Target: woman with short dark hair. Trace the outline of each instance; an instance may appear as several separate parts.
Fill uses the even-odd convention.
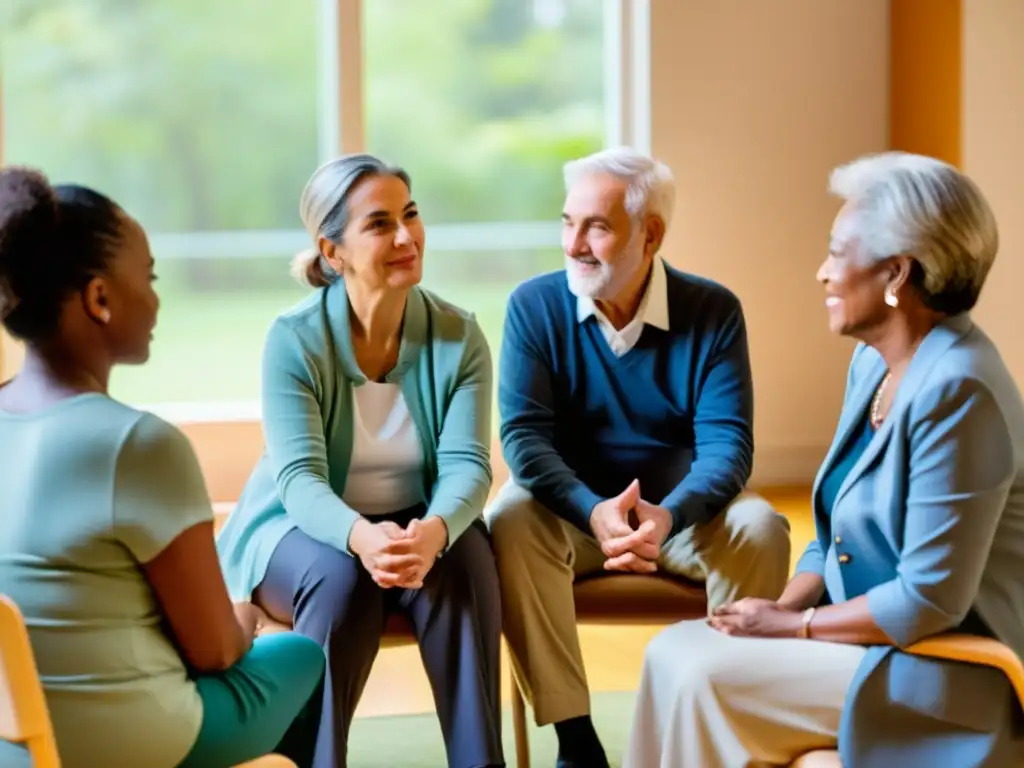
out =
[[[25,617],[64,767],[116,765],[228,768],[274,750],[289,751],[281,742],[322,678],[324,661],[320,646],[295,633],[253,640],[263,613],[250,603],[230,603],[214,547],[212,510],[198,462],[185,436],[170,424],[111,399],[106,388],[114,364],[146,362],[158,310],[153,259],[142,227],[106,196],[78,185],[52,186],[39,172],[11,167],[0,172],[0,318],[6,331],[25,343],[25,362],[18,376],[0,387],[0,591],[13,599]],[[28,764],[25,751],[0,741],[0,766]]]

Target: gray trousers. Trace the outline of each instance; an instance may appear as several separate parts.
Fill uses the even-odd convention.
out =
[[[373,581],[359,559],[313,539],[296,529],[285,536],[276,548],[254,600],[275,620],[293,622],[296,631],[323,644],[327,661],[323,693],[315,712],[308,713],[313,749],[311,764],[316,768],[345,768],[350,723],[376,656],[389,612],[406,612],[413,625],[432,690],[447,751],[448,765],[454,768],[476,768],[504,764],[501,739],[500,666],[501,610],[497,572],[485,526],[480,520],[467,529],[430,570],[421,589],[382,589]],[[372,520],[390,519],[403,526],[424,512],[422,506]]]

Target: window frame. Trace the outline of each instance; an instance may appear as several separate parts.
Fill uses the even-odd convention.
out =
[[[318,47],[321,68],[319,108],[321,155],[325,158],[339,152],[358,152],[366,149],[363,38],[363,3],[369,0],[317,0],[321,35]],[[605,18],[605,146],[629,145],[650,152],[651,132],[650,0],[603,0]],[[131,404],[158,415],[181,428],[191,439],[206,475],[211,497],[218,502],[233,502],[263,449],[259,402],[218,402]],[[490,222],[466,224],[435,224],[430,227],[431,250],[528,249],[559,246],[560,224],[553,222]],[[0,381],[5,381],[17,371],[24,356],[20,345],[0,329]],[[153,240],[172,239],[181,247],[199,249],[212,238],[226,241],[246,236],[245,232],[155,235]],[[496,489],[506,475],[497,444],[492,450]],[[0,76],[0,164],[4,157],[4,117],[3,80]],[[259,237],[304,238],[304,233],[298,231],[258,232]]]

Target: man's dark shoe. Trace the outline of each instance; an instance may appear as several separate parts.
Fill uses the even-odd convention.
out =
[[[559,750],[555,768],[610,768],[602,745],[589,715],[554,723],[559,743]]]

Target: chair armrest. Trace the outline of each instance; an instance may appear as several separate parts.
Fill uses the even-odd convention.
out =
[[[921,656],[987,666],[996,668],[1002,671],[1010,681],[1021,704],[1024,708],[1024,664],[1010,648],[996,640],[977,636],[960,634],[947,634],[924,639],[906,648],[907,653]]]
[[[993,667],[1002,671],[1009,679],[1023,708],[1024,706],[1024,666],[1012,650],[996,640],[966,634],[946,634],[925,639],[906,648],[906,652],[919,656]],[[803,755],[791,764],[789,768],[842,768],[838,751],[818,750]]]

